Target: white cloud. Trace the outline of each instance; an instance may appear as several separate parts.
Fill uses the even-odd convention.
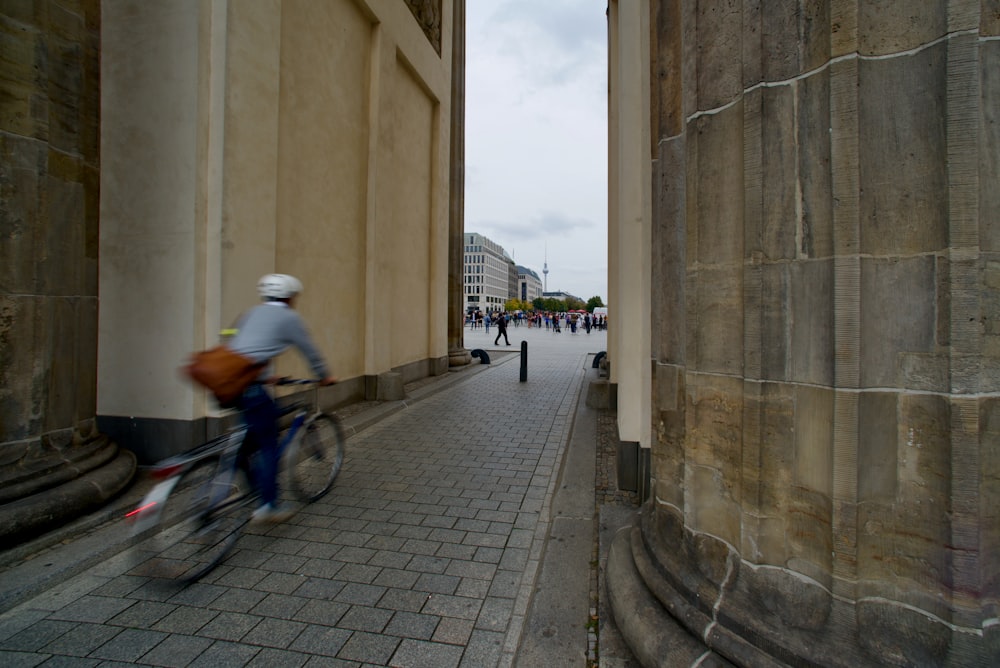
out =
[[[606,3],[593,0],[508,0],[504,2],[468,0],[467,11],[466,231],[482,233],[503,246],[517,262],[540,273],[547,254],[549,261],[548,289],[563,290],[585,298],[598,294],[606,300],[607,221]]]

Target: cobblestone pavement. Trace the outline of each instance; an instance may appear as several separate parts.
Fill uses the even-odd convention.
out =
[[[83,536],[0,565],[0,592],[24,586],[26,579],[45,584],[27,598],[15,601],[0,614],[0,664],[7,666],[95,665],[218,666],[222,665],[487,667],[515,665],[551,527],[551,506],[591,354],[606,349],[604,333],[555,335],[542,329],[510,328],[511,347],[492,347],[493,332],[466,330],[466,348],[484,348],[494,357],[492,365],[447,374],[462,377],[349,437],[346,463],[330,495],[300,509],[291,520],[270,528],[249,527],[226,562],[197,583],[185,586],[150,572],[147,544],[139,543],[91,561],[120,535],[122,522],[96,527]],[[594,461],[600,502],[627,506],[632,500],[607,492],[609,454]],[[88,565],[59,578],[45,572],[48,566],[72,560]],[[528,382],[519,382],[519,341],[529,341]],[[558,665],[585,665],[597,649],[585,647]],[[603,416],[598,433],[613,431],[613,417]],[[587,626],[586,614],[572,624]]]

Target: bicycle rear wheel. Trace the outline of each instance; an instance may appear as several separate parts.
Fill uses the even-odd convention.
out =
[[[321,413],[309,419],[303,428],[305,433],[291,445],[286,462],[292,488],[297,497],[305,501],[314,501],[325,495],[330,489],[342,466],[345,451],[343,431],[340,422],[333,416]]]
[[[199,579],[221,562],[236,542],[243,527],[251,517],[253,496],[245,474],[242,469],[234,470],[231,481],[219,480],[215,466],[208,467],[200,466],[186,473],[178,485],[182,494],[178,501],[187,506],[180,519],[169,532],[176,541],[164,555],[178,562],[178,575],[183,579],[191,581]]]

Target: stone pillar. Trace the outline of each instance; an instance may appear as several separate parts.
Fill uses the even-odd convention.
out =
[[[70,1],[58,3],[4,3],[1,12],[3,66],[0,70],[0,97],[4,100],[0,117],[0,491],[0,542],[4,549],[99,507],[132,481],[136,459],[98,432],[95,425],[98,312],[97,272],[100,138],[100,2]]]
[[[462,366],[471,363],[470,352],[464,348],[464,267],[463,259],[464,223],[465,115],[465,0],[453,0],[453,26],[451,118],[450,166],[451,172],[449,201],[448,298],[448,354],[450,366]]]
[[[635,27],[619,20],[615,42],[637,42],[651,33],[653,159],[652,440],[653,495],[629,530],[617,534],[607,563],[607,591],[619,627],[643,665],[685,665],[726,661],[741,665],[994,665],[1000,658],[1000,441],[997,428],[1000,357],[994,315],[1000,302],[1000,193],[1000,44],[996,3],[931,0],[907,4],[849,0],[784,3],[652,1],[648,23]],[[628,192],[626,167],[618,165],[619,191]]]

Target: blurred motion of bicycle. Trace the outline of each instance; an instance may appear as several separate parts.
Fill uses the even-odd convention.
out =
[[[259,502],[259,494],[250,483],[250,453],[240,452],[248,429],[244,423],[190,451],[159,462],[152,469],[153,476],[161,480],[126,517],[133,523],[133,536],[156,532],[153,558],[185,580],[197,580],[221,563],[235,543]],[[280,439],[281,464],[293,495],[302,502],[312,502],[324,496],[330,489],[343,464],[345,446],[342,426],[336,417],[318,409],[318,380],[283,379],[277,385],[312,385],[310,401],[297,400],[281,408],[282,415],[292,415],[291,424]]]

